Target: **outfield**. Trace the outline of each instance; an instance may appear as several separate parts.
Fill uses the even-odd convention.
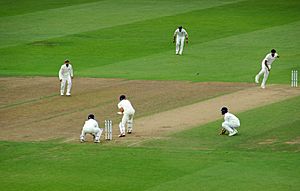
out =
[[[148,190],[297,190],[300,186],[299,164],[300,138],[300,88],[289,88],[291,69],[300,69],[300,31],[300,2],[293,0],[276,2],[269,0],[159,0],[113,0],[42,0],[15,1],[1,0],[0,5],[0,154],[0,186],[4,190]],[[114,122],[114,142],[103,141],[99,144],[78,144],[79,132],[85,117],[91,111],[101,120],[111,118]],[[137,109],[135,133],[122,139],[117,138],[117,123],[119,119],[115,114],[118,95],[126,93]],[[222,119],[218,109],[225,104],[241,119],[240,135],[231,138],[217,135]],[[75,70],[73,94],[70,98],[58,96],[58,68],[66,58],[70,59]],[[273,63],[266,91],[254,85],[254,76],[260,69],[261,60],[273,47],[278,51],[280,58]],[[172,42],[174,29],[182,24],[189,34],[189,44],[185,46],[183,56],[175,56],[175,46]]]

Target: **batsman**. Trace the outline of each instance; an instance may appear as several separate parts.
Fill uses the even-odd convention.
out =
[[[135,112],[135,110],[132,105],[130,101],[126,99],[126,97],[125,95],[121,95],[119,98],[120,101],[118,105],[119,110],[118,114],[123,115],[122,120],[119,124],[120,133],[119,137],[125,137],[125,129],[127,123],[127,133],[130,134],[132,133],[133,123],[133,119]]]

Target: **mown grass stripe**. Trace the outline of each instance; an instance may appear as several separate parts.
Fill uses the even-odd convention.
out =
[[[129,0],[131,1],[116,0],[118,1],[103,1],[71,6],[60,8],[47,10],[28,14],[9,17],[4,17],[0,18],[0,47],[14,46],[20,44],[49,39],[89,31],[99,30],[105,28],[132,23],[139,21],[187,12],[194,10],[204,9],[221,5],[228,4],[228,2],[203,0],[205,1],[193,1],[186,3],[183,1],[172,1],[171,6],[169,1],[158,1],[150,2],[145,0],[141,1]],[[238,2],[238,0],[230,2]]]

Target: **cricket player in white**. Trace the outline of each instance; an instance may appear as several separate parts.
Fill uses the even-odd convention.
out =
[[[185,29],[184,30],[182,26],[179,26],[178,29],[175,30],[173,37],[173,43],[177,42],[176,43],[176,55],[182,55],[184,44],[185,39],[187,44],[188,42],[188,34]]]
[[[135,110],[129,100],[127,100],[125,95],[121,95],[119,99],[120,99],[120,103],[119,101],[118,105],[119,110],[118,114],[123,115],[122,120],[119,124],[120,133],[119,137],[124,137],[125,135],[125,128],[127,123],[127,133],[130,134],[132,133],[133,123],[133,119],[135,112]]]
[[[59,79],[61,83],[60,93],[62,97],[64,94],[66,84],[67,82],[67,90],[66,95],[69,96],[71,95],[72,82],[73,76],[73,70],[72,66],[69,61],[70,60],[65,60],[63,65],[61,67],[59,71]]]
[[[229,136],[232,136],[237,134],[239,132],[235,129],[239,127],[240,127],[240,122],[238,118],[234,115],[228,112],[228,109],[226,107],[222,107],[221,112],[223,116],[224,114],[224,122],[222,124],[222,128],[223,128],[227,131],[229,132]],[[222,133],[223,134],[226,132]]]
[[[88,117],[88,119],[85,123],[82,129],[82,132],[80,136],[80,140],[82,143],[85,142],[85,135],[87,134],[91,134],[94,138],[94,143],[98,143],[100,142],[100,138],[103,131],[103,129],[99,128],[98,122],[94,119],[94,115],[93,114],[89,114]]]
[[[255,76],[255,81],[258,85],[259,81],[259,79],[262,74],[264,74],[264,77],[261,84],[261,88],[265,89],[265,85],[268,78],[271,67],[271,65],[276,58],[279,58],[279,55],[277,54],[275,49],[273,49],[272,48],[271,53],[267,54],[265,58],[263,60],[261,64],[261,69],[259,73]]]

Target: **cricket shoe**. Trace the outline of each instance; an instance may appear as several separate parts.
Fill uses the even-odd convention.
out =
[[[233,131],[231,134],[230,132],[228,136],[233,136],[237,134],[237,131]]]
[[[125,134],[120,134],[119,137],[125,137]]]
[[[70,93],[66,93],[66,96],[71,96],[71,94]]]
[[[234,130],[236,133],[237,135],[238,133],[238,132],[235,128]]]
[[[95,140],[94,143],[100,143],[100,140]]]
[[[84,139],[80,139],[80,142],[83,143],[86,141]]]
[[[133,132],[131,131],[126,132],[129,134],[130,134]]]
[[[259,82],[258,78],[256,76],[255,78],[255,83],[258,84]]]
[[[220,133],[218,134],[222,135],[226,134],[226,129],[222,128]]]

